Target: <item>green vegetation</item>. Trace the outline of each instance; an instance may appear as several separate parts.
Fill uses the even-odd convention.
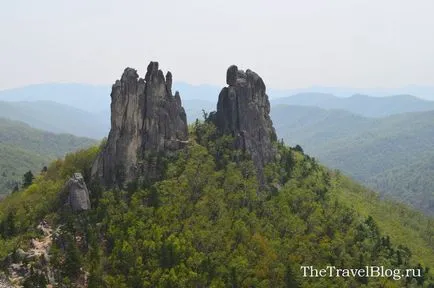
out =
[[[23,182],[22,187],[25,188],[29,187],[33,182],[34,178],[34,175],[33,174],[30,170],[24,174],[23,177]]]
[[[76,137],[72,135],[62,134],[59,135],[34,129],[23,123],[0,118],[0,195],[10,193],[18,183],[23,184],[23,174],[29,171],[35,174],[39,173],[43,167],[53,160],[59,157],[64,157],[65,153],[74,151],[80,148],[92,146],[97,142],[91,139]]]
[[[434,267],[434,218],[425,216],[425,215],[406,206],[392,201],[382,200],[377,193],[369,190],[345,177],[340,176],[341,189],[337,195],[338,199],[365,217],[371,216],[376,219],[379,227],[384,233],[390,235],[391,239],[394,243],[403,243],[410,248],[415,258],[420,262],[430,267]]]
[[[394,203],[380,201],[376,195],[341,175],[325,168],[299,149],[291,149],[277,142],[278,155],[276,161],[265,167],[266,187],[258,187],[255,168],[248,156],[231,148],[232,139],[228,136],[217,136],[213,124],[197,122],[192,128],[189,147],[165,160],[164,177],[159,181],[125,191],[104,191],[94,183],[90,184],[93,210],[73,215],[62,208],[57,195],[65,181],[72,172],[82,172],[88,184],[91,164],[100,150],[96,147],[75,153],[53,163],[26,189],[10,195],[0,203],[0,222],[3,236],[0,240],[0,257],[4,257],[18,247],[26,247],[29,238],[35,235],[35,226],[44,218],[54,227],[61,225],[61,232],[51,250],[51,264],[55,269],[56,278],[67,287],[80,278],[81,268],[89,272],[89,287],[404,287],[428,286],[434,279],[427,268],[434,267],[434,227],[432,220],[405,207]],[[422,278],[396,280],[380,278],[302,278],[299,265],[350,267],[355,268],[370,265],[381,265],[394,268],[422,267],[424,273]]]
[[[49,165],[46,171],[37,175],[30,186],[15,193],[10,194],[2,201],[0,201],[0,234],[2,237],[0,248],[0,259],[4,258],[8,253],[17,247],[27,248],[30,238],[37,236],[36,226],[43,218],[52,219],[56,214],[57,210],[61,205],[59,202],[59,193],[68,177],[71,175],[71,171],[81,171],[86,178],[90,173],[90,167],[99,150],[97,146],[91,148],[66,155],[64,160],[56,160]]]
[[[434,112],[423,112],[402,114],[379,119],[370,119],[355,115],[345,111],[335,110],[324,110],[312,107],[278,106],[273,111],[273,118],[278,133],[286,141],[292,145],[299,144],[309,153],[313,155],[326,165],[339,169],[384,195],[411,205],[426,213],[434,215],[434,187],[433,183],[434,163],[434,151],[431,146],[434,141]]]

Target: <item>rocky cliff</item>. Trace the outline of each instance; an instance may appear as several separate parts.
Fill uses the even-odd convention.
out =
[[[143,178],[150,179],[158,177],[156,155],[177,150],[183,147],[188,139],[186,115],[178,92],[172,95],[172,76],[170,72],[164,75],[157,62],[150,62],[144,79],[140,78],[136,70],[131,68],[126,68],[120,80],[116,81],[112,87],[111,98],[111,129],[105,146],[92,168],[92,179],[98,179],[105,187],[123,187],[130,182]]]
[[[269,115],[270,111],[270,105],[266,91],[266,87],[261,77],[251,70],[240,70],[235,65],[228,67],[226,78],[226,82],[228,86],[222,89],[219,96],[215,118],[215,122],[218,129],[221,133],[230,134],[235,137],[235,147],[249,153],[258,171],[258,179],[263,183],[263,167],[273,159],[275,154],[275,150],[272,143],[276,138],[275,130]]]

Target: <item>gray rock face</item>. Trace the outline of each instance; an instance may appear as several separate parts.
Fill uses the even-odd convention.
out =
[[[66,183],[64,187],[63,195],[67,195],[66,204],[74,211],[82,211],[91,209],[91,206],[89,196],[89,190],[88,190],[85,182],[81,173],[75,173]]]
[[[183,147],[188,139],[187,121],[185,112],[181,104],[181,100],[178,91],[172,96],[172,75],[169,71],[165,78],[157,62],[150,62],[144,79],[140,78],[135,69],[126,68],[120,80],[116,81],[112,87],[111,98],[111,128],[106,145],[94,164],[92,168],[92,178],[97,179],[106,187],[118,187],[123,188],[127,184],[143,177],[149,179],[156,178],[158,173],[156,167],[158,163],[154,156],[159,154],[177,150]]]
[[[235,142],[236,148],[246,151],[250,154],[255,165],[258,171],[258,178],[263,184],[263,167],[273,159],[275,154],[275,150],[272,143],[276,138],[276,133],[269,115],[270,111],[270,105],[263,80],[254,72],[250,70],[244,71],[238,70],[237,66],[233,65],[228,68],[226,79],[228,86],[223,88],[220,93],[218,102],[215,122],[218,129],[223,133],[235,136]]]

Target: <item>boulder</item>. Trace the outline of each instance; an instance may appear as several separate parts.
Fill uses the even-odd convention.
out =
[[[74,173],[74,175],[66,182],[64,186],[62,195],[66,195],[67,196],[65,204],[70,207],[74,211],[82,211],[91,209],[91,205],[89,195],[89,191],[87,187],[83,177],[81,173]]]

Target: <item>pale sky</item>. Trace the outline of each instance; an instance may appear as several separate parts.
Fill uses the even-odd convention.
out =
[[[128,0],[119,1],[101,0],[0,0],[0,89],[49,82],[74,82],[100,84],[110,84],[119,78],[125,66],[135,67],[143,77],[149,60],[157,60],[164,71],[172,71],[174,80],[197,84],[224,84],[227,66],[235,64],[244,69],[249,68],[260,74],[269,88],[301,88],[313,85],[357,87],[399,87],[412,84],[434,86],[434,0],[428,0],[250,0],[178,0],[150,1]]]

